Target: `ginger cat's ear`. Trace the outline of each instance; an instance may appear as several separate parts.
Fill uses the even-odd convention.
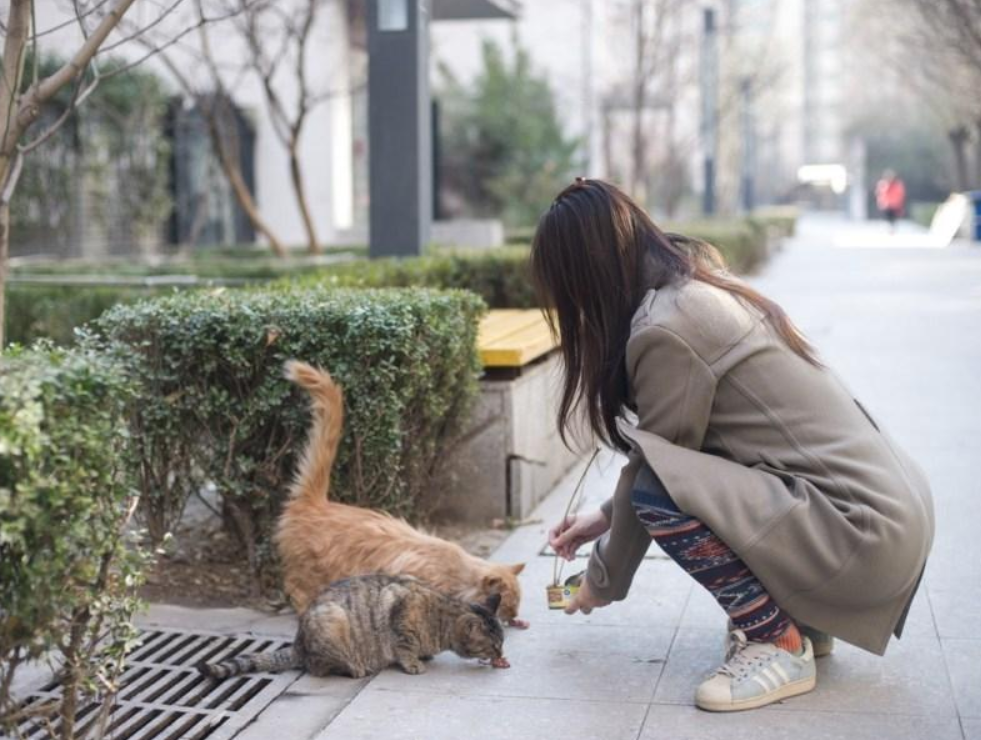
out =
[[[517,563],[509,566],[512,572],[516,575],[520,574],[524,570],[526,563]]]
[[[503,580],[500,576],[492,575],[488,575],[483,578],[481,583],[482,589],[485,593],[491,593],[496,591],[500,591],[504,584]]]

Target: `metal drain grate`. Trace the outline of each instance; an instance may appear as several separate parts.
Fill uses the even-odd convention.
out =
[[[231,677],[220,681],[201,675],[194,666],[201,660],[213,662],[245,653],[271,652],[288,645],[289,641],[251,636],[231,636],[198,632],[162,630],[143,630],[140,644],[129,656],[126,670],[120,681],[121,687],[109,720],[107,737],[119,740],[224,740],[233,736],[297,678],[295,671],[280,674],[254,673]],[[25,701],[25,707],[37,706],[60,698],[61,686],[57,680],[33,694]],[[18,728],[24,739],[35,740],[49,737],[48,728],[37,720],[27,720]],[[89,704],[78,712],[77,726],[79,737],[98,717],[97,705]]]

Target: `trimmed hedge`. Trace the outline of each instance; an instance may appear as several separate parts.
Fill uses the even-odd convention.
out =
[[[197,482],[190,476],[195,469],[218,487],[229,522],[245,546],[254,573],[269,572],[272,530],[309,425],[306,395],[283,378],[283,364],[291,357],[327,368],[346,391],[346,426],[334,473],[331,494],[337,500],[384,509],[396,515],[415,514],[448,445],[465,420],[476,393],[480,367],[475,337],[484,302],[463,291],[280,289],[190,293],[113,308],[93,325],[102,342],[126,355],[130,373],[139,386],[139,402],[133,411],[134,436],[140,437],[138,453],[144,517],[168,526]],[[155,482],[169,479],[184,482],[161,493]],[[175,447],[184,463],[174,470]]]
[[[384,259],[343,263],[305,277],[288,281],[303,285],[319,285],[337,287],[422,287],[467,290],[477,294],[492,308],[509,308],[534,307],[536,302],[530,271],[528,246],[464,252],[454,252],[404,259]]]
[[[14,673],[27,661],[50,655],[64,663],[61,671],[65,701],[48,709],[50,715],[61,717],[63,736],[70,737],[75,711],[93,699],[109,707],[114,679],[121,673],[125,652],[136,636],[129,622],[139,603],[135,596],[146,558],[141,550],[129,546],[125,528],[136,499],[126,471],[128,457],[124,415],[132,389],[111,359],[88,352],[41,349],[29,352],[14,350],[0,358],[0,692],[0,727],[14,735],[21,719],[10,690]]]
[[[117,304],[130,303],[172,291],[164,289],[132,287],[86,286],[87,287],[8,284],[6,288],[6,313],[7,323],[6,340],[12,344],[28,345],[40,338],[49,339],[60,345],[69,345],[75,342],[75,330]]]

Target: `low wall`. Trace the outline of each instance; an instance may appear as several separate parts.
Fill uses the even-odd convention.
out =
[[[524,519],[581,457],[580,453],[570,451],[563,445],[556,429],[555,420],[561,376],[560,355],[555,351],[541,361],[522,369],[516,377],[503,379],[488,378],[482,381],[480,396],[472,415],[470,427],[450,454],[451,458],[442,471],[438,485],[442,498],[438,511],[440,516],[475,523],[486,523],[493,519]]]

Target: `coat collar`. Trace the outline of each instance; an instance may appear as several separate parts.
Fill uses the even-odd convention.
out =
[[[653,309],[653,305],[658,291],[652,288],[646,293],[632,317],[631,322],[631,335],[648,324]]]

